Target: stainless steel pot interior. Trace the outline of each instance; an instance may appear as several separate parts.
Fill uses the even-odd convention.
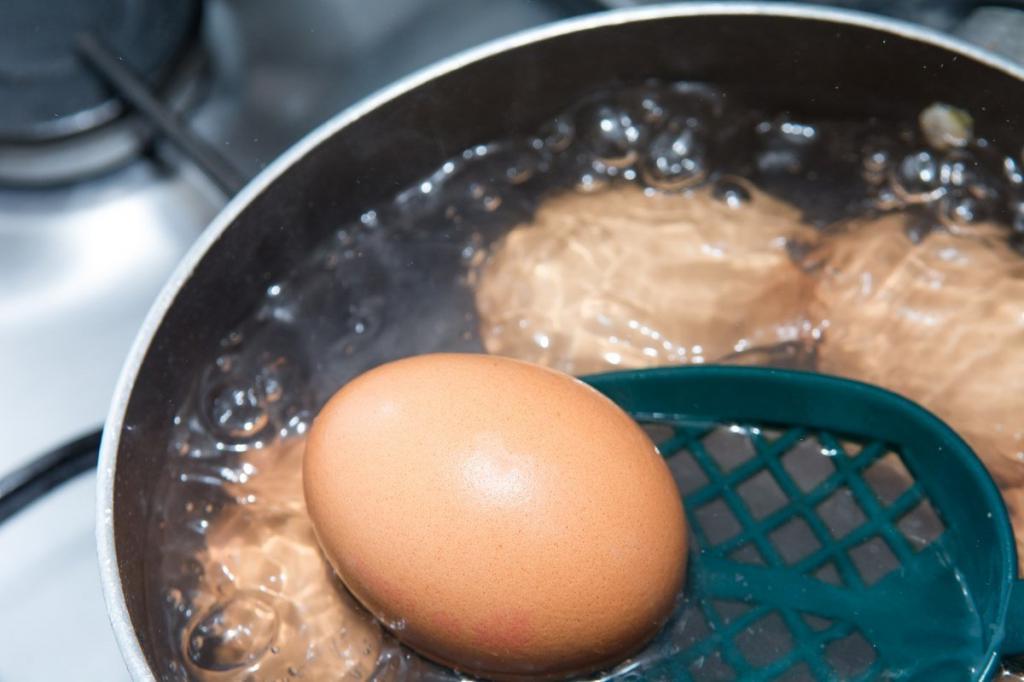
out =
[[[210,358],[219,340],[258,303],[267,285],[294,267],[310,248],[338,226],[412,182],[469,145],[531,130],[585,93],[617,81],[633,82],[648,78],[700,80],[724,85],[763,106],[818,116],[911,118],[924,106],[939,99],[969,109],[990,140],[1008,148],[1020,148],[1023,132],[1015,126],[1024,96],[1024,72],[1006,62],[939,34],[866,15],[793,6],[699,3],[590,16],[518,35],[456,57],[402,82],[321,126],[250,184],[212,224],[169,283],[148,318],[123,373],[106,428],[100,463],[98,542],[105,593],[116,635],[134,678],[161,676],[156,661],[168,660],[164,635],[155,631],[145,600],[147,521],[174,411],[192,382],[191,370]]]

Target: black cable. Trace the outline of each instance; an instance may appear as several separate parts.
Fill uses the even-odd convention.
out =
[[[84,472],[95,468],[102,431],[96,430],[36,458],[28,463],[0,478],[0,524],[30,505],[35,501],[63,483]]]

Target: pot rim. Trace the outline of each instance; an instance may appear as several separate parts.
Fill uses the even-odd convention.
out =
[[[181,260],[151,306],[129,352],[117,382],[103,431],[97,470],[96,537],[102,589],[114,635],[131,677],[136,680],[155,680],[128,611],[117,562],[114,529],[115,468],[125,413],[141,366],[163,318],[198,263],[250,203],[309,152],[342,129],[379,108],[383,104],[438,77],[507,50],[569,34],[623,24],[699,16],[758,16],[818,20],[875,30],[945,49],[1024,81],[1024,67],[962,39],[912,23],[857,11],[775,2],[690,2],[629,9],[616,9],[563,20],[513,33],[458,53],[420,69],[349,106],[303,136],[250,181],[218,213]]]

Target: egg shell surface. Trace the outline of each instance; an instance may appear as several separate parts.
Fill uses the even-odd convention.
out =
[[[304,462],[304,490],[308,509],[323,550],[348,589],[406,644],[427,657],[467,673],[495,679],[559,677],[608,667],[641,648],[665,623],[680,591],[686,566],[687,530],[680,496],[669,469],[642,428],[605,396],[569,375],[518,360],[474,354],[437,354],[412,357],[379,366],[348,383],[327,402],[310,430]]]

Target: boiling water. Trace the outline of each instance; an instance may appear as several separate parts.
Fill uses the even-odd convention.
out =
[[[534,136],[474,147],[443,164],[434,174],[399,194],[391,204],[367,210],[356,222],[341,226],[287,278],[269,287],[262,305],[222,343],[218,355],[197,371],[193,390],[180,409],[150,525],[156,555],[146,560],[152,634],[171,654],[159,669],[167,679],[450,679],[453,675],[402,648],[349,597],[321,556],[304,509],[300,484],[303,436],[319,406],[347,379],[390,358],[438,350],[482,351],[473,286],[492,246],[516,224],[530,221],[539,203],[557,191],[588,193],[627,185],[685,196],[702,192],[735,211],[757,211],[762,189],[797,206],[803,223],[820,227],[856,215],[900,207],[914,210],[921,230],[935,224],[954,227],[992,219],[1024,230],[1024,211],[1017,209],[1022,176],[1014,159],[1001,157],[980,138],[958,147],[956,126],[939,116],[940,135],[911,121],[902,127],[874,122],[798,121],[732,105],[717,89],[695,84],[650,85],[598,94],[555,118]],[[672,653],[693,636],[694,611],[682,603],[673,621],[649,649],[606,677],[636,678],[648,664]],[[737,337],[738,352],[725,359],[766,364],[808,365],[814,359],[804,342],[748,350]],[[725,663],[711,657],[696,662],[689,672],[697,679],[718,679]],[[770,650],[784,634],[761,623],[749,635],[761,650]],[[823,203],[823,187],[841,188]],[[798,257],[801,243],[785,245]]]

